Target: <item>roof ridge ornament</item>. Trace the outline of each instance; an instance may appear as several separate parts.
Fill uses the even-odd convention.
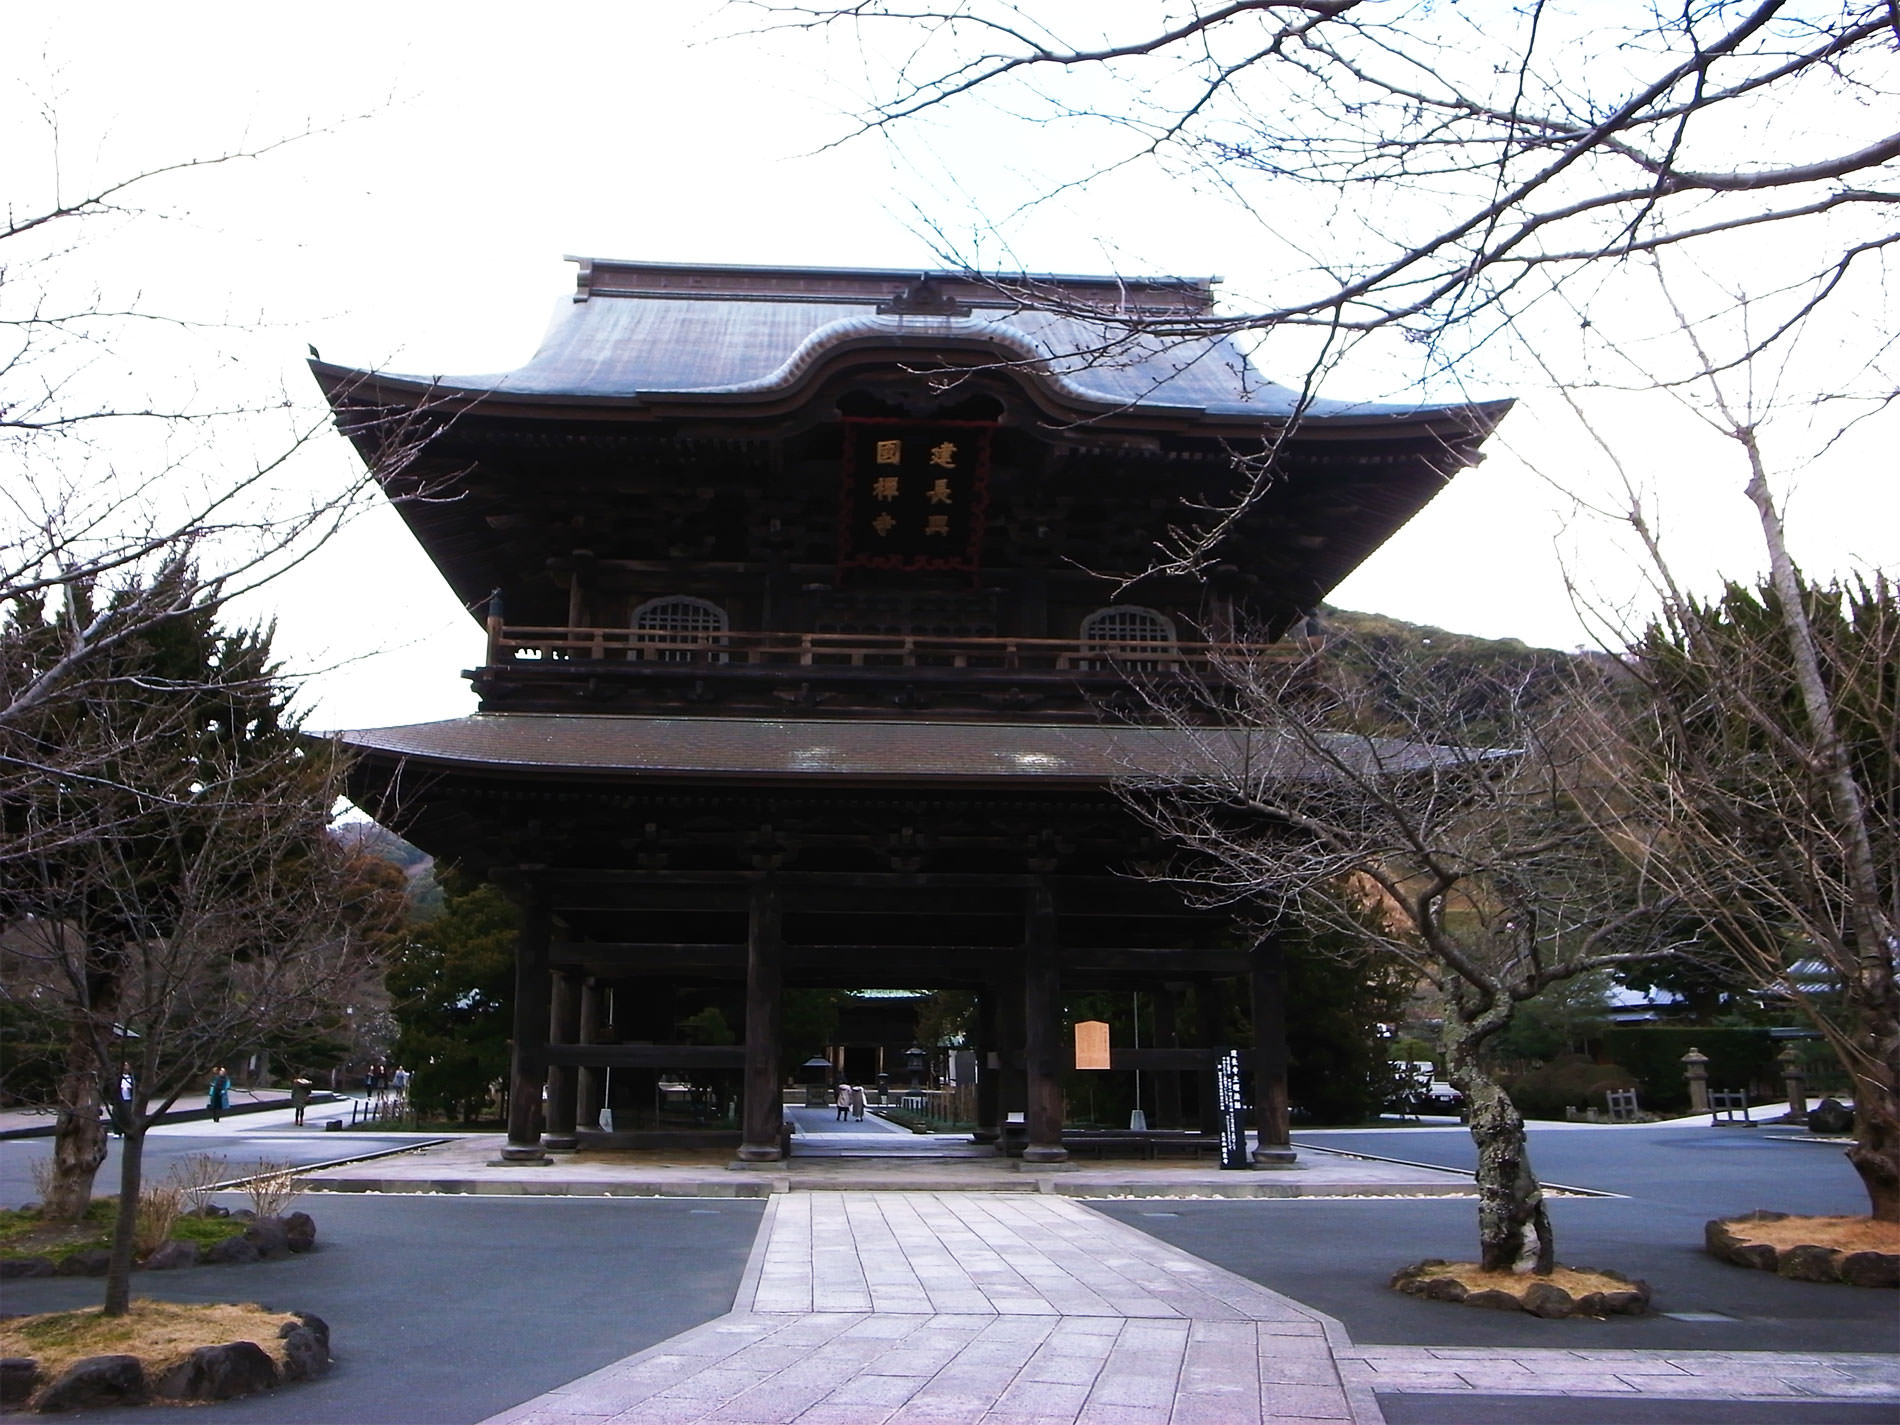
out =
[[[898,290],[889,301],[879,304],[875,311],[880,315],[956,317],[967,317],[973,312],[971,306],[956,299],[939,279],[928,274],[920,274],[916,281]]]

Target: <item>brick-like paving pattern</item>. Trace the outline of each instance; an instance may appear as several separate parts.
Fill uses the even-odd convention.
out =
[[[1900,1400],[1900,1364],[1888,1357],[1690,1352],[1354,1347],[1336,1322],[1292,1300],[1052,1194],[895,1192],[804,1192],[774,1197],[734,1312],[492,1418],[486,1425],[1116,1425],[1383,1425],[1374,1392],[1647,1396],[1677,1399]]]

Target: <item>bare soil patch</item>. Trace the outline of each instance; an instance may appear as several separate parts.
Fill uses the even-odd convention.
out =
[[[1475,1264],[1429,1259],[1395,1273],[1391,1287],[1407,1294],[1490,1309],[1519,1310],[1550,1319],[1578,1316],[1596,1318],[1614,1314],[1643,1314],[1651,1294],[1647,1284],[1610,1271],[1598,1271],[1557,1266],[1548,1276],[1487,1271]]]
[[[1725,1225],[1741,1241],[1766,1243],[1780,1249],[1804,1245],[1817,1245],[1849,1253],[1859,1251],[1900,1252],[1900,1223],[1879,1222],[1869,1217],[1808,1217],[1791,1216],[1773,1220],[1749,1218],[1728,1221]]]
[[[1705,1248],[1709,1253],[1738,1266],[1773,1272],[1792,1280],[1882,1288],[1900,1287],[1900,1225],[1875,1221],[1868,1217],[1807,1217],[1760,1211],[1737,1218],[1706,1223]]]

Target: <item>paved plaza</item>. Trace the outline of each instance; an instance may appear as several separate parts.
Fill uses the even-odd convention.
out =
[[[1658,1316],[1553,1323],[1402,1298],[1383,1288],[1383,1273],[1423,1253],[1470,1251],[1469,1138],[1453,1129],[1310,1135],[1293,1172],[1228,1173],[1196,1164],[1107,1163],[1048,1173],[892,1131],[888,1125],[804,1125],[798,1157],[764,1170],[730,1171],[721,1155],[577,1154],[540,1167],[490,1167],[499,1139],[463,1138],[314,1170],[307,1206],[322,1226],[315,1256],[242,1269],[244,1292],[281,1309],[315,1309],[336,1326],[338,1367],[323,1381],[201,1410],[211,1425],[635,1425],[923,1425],[1243,1425],[1321,1421],[1379,1425],[1885,1425],[1900,1417],[1893,1295],[1788,1282],[1714,1263],[1696,1249],[1695,1218],[1761,1205],[1856,1211],[1854,1179],[1832,1147],[1688,1125],[1534,1131],[1534,1152],[1547,1177],[1587,1191],[1554,1200],[1561,1240],[1602,1266],[1657,1262]],[[268,1113],[218,1126],[233,1160],[269,1149],[315,1164],[347,1156],[356,1136],[299,1132]],[[204,1268],[139,1279],[139,1290],[192,1301],[230,1296],[234,1269]],[[48,1309],[96,1300],[96,1281],[9,1282],[8,1310]],[[0,1144],[0,1178],[13,1181],[38,1142]],[[214,1132],[201,1122],[162,1130],[179,1152]],[[95,1414],[96,1425],[130,1425],[138,1411]]]

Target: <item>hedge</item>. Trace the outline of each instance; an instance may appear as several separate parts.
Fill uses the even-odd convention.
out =
[[[1637,1081],[1640,1106],[1653,1111],[1689,1110],[1690,1100],[1682,1059],[1693,1047],[1707,1057],[1708,1085],[1717,1090],[1748,1089],[1752,1102],[1773,1102],[1780,1090],[1780,1070],[1776,1060],[1780,1047],[1765,1027],[1696,1027],[1644,1026],[1608,1029],[1599,1036],[1599,1059],[1626,1069]]]

